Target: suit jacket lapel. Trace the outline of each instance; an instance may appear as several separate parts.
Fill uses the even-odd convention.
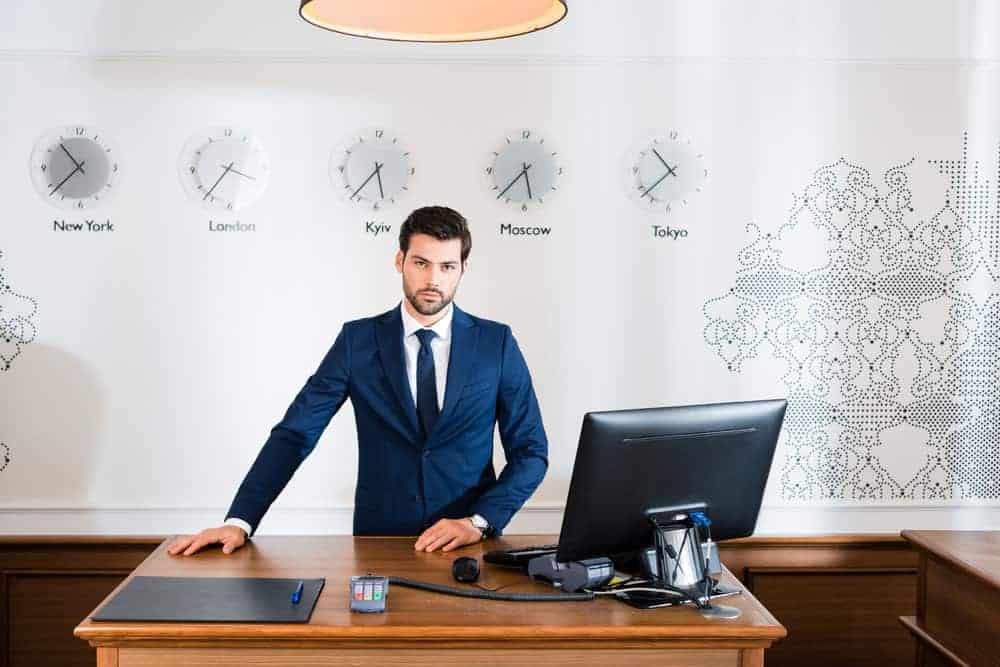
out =
[[[381,362],[398,401],[409,422],[410,426],[414,433],[419,433],[420,429],[414,402],[409,386],[409,382],[407,378],[403,342],[403,330],[402,319],[398,306],[378,318],[376,329],[377,341]]]
[[[452,336],[443,409],[435,425],[435,429],[453,413],[455,405],[460,397],[469,375],[475,366],[476,350],[479,334],[479,328],[470,317],[454,305],[452,325]]]

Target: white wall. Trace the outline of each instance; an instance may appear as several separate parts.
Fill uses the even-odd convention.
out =
[[[7,102],[0,108],[0,180],[5,211],[0,238],[2,281],[37,301],[37,335],[0,379],[0,437],[12,458],[0,475],[0,532],[160,533],[191,530],[220,521],[242,477],[270,429],[346,320],[383,311],[399,301],[399,283],[391,265],[397,226],[411,207],[434,202],[453,206],[469,217],[474,237],[472,264],[457,300],[466,311],[512,324],[532,370],[550,440],[550,474],[510,530],[557,532],[582,414],[588,410],[771,397],[786,394],[782,363],[766,352],[734,374],[705,341],[705,302],[725,294],[737,274],[737,252],[752,241],[746,223],[777,231],[818,168],[844,157],[880,178],[887,169],[913,159],[914,220],[939,210],[948,184],[927,161],[960,159],[965,131],[973,154],[992,161],[1000,138],[998,9],[991,2],[771,2],[751,3],[571,2],[569,18],[550,31],[507,41],[459,45],[411,45],[352,39],[310,28],[286,2],[140,3],[91,1],[52,6],[17,1],[0,8],[0,81]],[[806,500],[788,495],[777,482],[790,450],[782,444],[759,525],[759,533],[895,531],[905,527],[998,527],[997,495],[861,499],[850,494]],[[38,198],[28,178],[28,156],[38,135],[52,126],[94,124],[115,137],[123,169],[118,195],[94,216],[115,222],[115,233],[85,236],[53,232],[52,219],[67,217]],[[184,197],[175,172],[176,156],[190,133],[214,124],[236,124],[255,130],[271,156],[269,190],[239,218],[257,225],[253,234],[211,234],[206,215]],[[410,144],[419,173],[407,206],[376,216],[394,232],[374,239],[363,232],[368,215],[339,203],[326,175],[329,150],[356,131],[374,125],[392,127]],[[263,532],[349,532],[357,444],[348,404],[262,523]],[[622,182],[630,146],[647,135],[676,128],[704,152],[711,175],[705,190],[668,218],[651,217],[627,199]],[[496,141],[520,126],[543,133],[562,155],[569,174],[545,209],[523,216],[493,203],[480,173]],[[553,227],[545,239],[500,237],[499,223],[524,221]],[[903,443],[884,458],[887,469],[903,471],[920,455]],[[683,241],[653,239],[653,223],[689,229]],[[822,240],[790,246],[789,255],[822,249]],[[949,322],[928,316],[929,335]],[[1000,290],[991,284],[977,288],[984,298]],[[983,179],[998,172],[987,160]]]

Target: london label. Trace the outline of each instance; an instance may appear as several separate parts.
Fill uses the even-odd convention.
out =
[[[255,223],[243,223],[239,221],[223,222],[213,220],[209,220],[208,225],[208,230],[214,232],[255,232],[256,228]]]

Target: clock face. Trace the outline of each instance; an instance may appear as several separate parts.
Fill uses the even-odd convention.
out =
[[[492,163],[486,168],[486,174],[495,198],[499,201],[516,206],[523,212],[527,212],[530,205],[539,205],[557,189],[558,181],[565,169],[557,163],[558,154],[544,139],[526,128],[506,139],[503,145],[493,153]]]
[[[700,191],[709,173],[703,162],[703,155],[694,149],[689,140],[681,139],[676,131],[671,131],[666,136],[655,138],[643,143],[633,159],[627,177],[627,184],[634,200],[648,210],[668,213],[680,206],[686,205],[693,194]]]
[[[411,154],[395,134],[382,128],[376,128],[359,133],[332,152],[330,162],[330,175],[332,183],[344,200],[376,210],[394,205],[408,194],[415,171]]]
[[[229,127],[213,127],[198,133],[189,138],[179,156],[177,167],[181,184],[190,198],[205,209],[216,212],[236,212],[257,200],[265,191],[269,176],[269,160],[259,140],[246,130]]]
[[[114,191],[119,175],[119,164],[117,154],[109,137],[93,127],[79,126],[67,126],[46,132],[36,142],[30,159],[30,168],[33,185],[40,196],[52,205],[67,209],[87,209],[95,207],[108,200]]]

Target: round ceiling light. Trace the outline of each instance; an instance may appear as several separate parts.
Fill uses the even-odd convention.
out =
[[[488,40],[515,36],[546,28],[560,21],[567,13],[566,0],[302,0],[299,11],[301,17],[312,24],[325,29],[349,35],[388,40],[424,42],[456,42]]]

